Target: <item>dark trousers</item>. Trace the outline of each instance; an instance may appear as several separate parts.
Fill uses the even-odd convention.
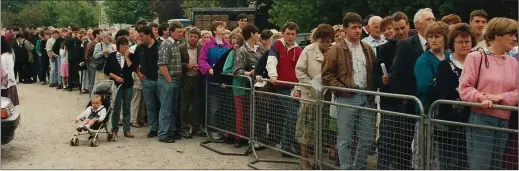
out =
[[[15,77],[18,78],[19,78],[19,82],[27,82],[31,80],[30,68],[29,67],[29,62],[18,62],[20,63],[15,63],[14,71],[15,73]]]
[[[181,81],[182,88],[181,89],[181,101],[180,99],[181,107],[181,120],[183,128],[189,130],[189,127],[193,128],[193,133],[195,133],[200,127],[201,122],[204,117],[202,110],[203,108],[197,104],[203,104],[202,99],[202,93],[204,93],[201,88],[201,84],[198,76],[185,76]],[[191,114],[189,111],[191,107]]]
[[[46,82],[47,74],[48,70],[50,63],[49,65],[49,60],[50,59],[41,57],[40,59],[39,57],[39,68],[38,77],[40,81]]]
[[[382,114],[381,118],[380,129],[379,147],[378,170],[387,170],[391,168],[401,170],[410,170],[411,168],[412,157],[411,144],[413,139],[416,121],[415,119],[407,117],[395,116],[394,115]],[[409,114],[414,114],[414,103],[407,100],[407,104],[402,104],[402,100],[388,100],[381,101],[381,109],[384,110],[399,112]]]
[[[80,86],[79,79],[78,67],[79,63],[77,61],[69,60],[69,66],[68,64],[69,70],[69,78],[68,76],[69,85],[72,85],[72,87],[78,87]]]

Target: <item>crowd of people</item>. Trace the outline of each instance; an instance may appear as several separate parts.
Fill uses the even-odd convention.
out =
[[[74,26],[69,28],[35,27],[4,29],[2,33],[2,96],[10,97],[15,104],[19,105],[16,87],[17,82],[27,84],[36,83],[70,91],[76,88],[85,93],[91,92],[96,81],[111,79],[119,88],[112,117],[112,132],[117,136],[119,126],[123,127],[124,137],[133,138],[131,127],[149,126],[148,138],[158,137],[159,142],[172,143],[186,137],[210,135],[213,140],[225,139],[233,142],[236,148],[246,145],[247,141],[218,131],[204,128],[204,111],[207,110],[208,125],[218,125],[218,111],[222,98],[216,92],[228,85],[250,88],[244,76],[258,82],[269,79],[265,86],[253,87],[257,90],[314,100],[318,92],[312,88],[279,83],[278,81],[309,84],[318,77],[323,85],[415,96],[419,98],[426,114],[434,100],[442,99],[481,103],[481,107],[470,108],[443,104],[433,113],[435,118],[479,125],[517,129],[517,113],[491,109],[492,105],[518,106],[518,51],[517,38],[518,24],[516,20],[498,17],[490,19],[484,10],[474,10],[467,24],[456,14],[446,15],[438,22],[431,9],[426,8],[418,10],[412,21],[417,30],[411,31],[408,16],[400,11],[385,17],[369,15],[363,21],[361,16],[351,12],[346,14],[341,25],[321,24],[311,32],[311,44],[303,48],[295,42],[299,30],[296,23],[288,22],[279,30],[260,30],[248,21],[247,16],[241,13],[237,18],[239,26],[231,31],[223,21],[213,21],[210,30],[201,30],[192,26],[184,27],[178,22],[158,24],[139,20],[134,27],[120,30],[94,28],[85,29]],[[517,135],[502,132],[458,126],[449,126],[434,132],[442,137],[434,140],[441,143],[436,169],[517,169]],[[375,141],[376,112],[340,107],[335,118],[327,119],[336,123],[334,145],[340,169],[366,169],[366,160]],[[382,115],[378,143],[378,169],[418,169],[418,136],[420,124],[417,120],[406,117]],[[278,119],[282,133],[280,140],[283,157],[292,157],[284,152],[308,157],[309,147],[315,143],[316,104],[301,100],[299,106],[285,100],[281,104],[283,112]],[[371,96],[347,92],[334,91],[326,99],[339,103],[374,108],[377,102],[382,110],[419,115],[419,106],[412,101],[382,97],[378,102]],[[236,134],[248,136],[249,114],[247,92],[233,88],[232,94]],[[311,163],[301,159],[303,169],[312,169]],[[221,83],[221,87],[207,87],[206,81]],[[229,79],[226,74],[237,76]],[[266,114],[255,112],[259,116]]]

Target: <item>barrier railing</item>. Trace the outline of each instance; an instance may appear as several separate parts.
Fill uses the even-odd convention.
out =
[[[252,98],[252,89],[253,85],[250,77],[221,74],[225,77],[232,78],[237,85],[223,85],[220,82],[210,81],[210,79],[206,79],[205,90],[206,88],[206,113],[205,117],[208,140],[200,143],[201,146],[222,155],[237,155],[246,156],[251,153],[251,146],[247,144],[250,139],[251,129],[249,122],[252,115],[253,107],[251,104]],[[233,138],[247,148],[242,152],[225,152],[209,145],[211,143],[225,143],[224,138],[229,138],[229,137]],[[220,139],[215,139],[216,136]]]
[[[418,98],[412,96],[345,88],[331,87],[325,86],[318,101],[320,102],[319,109],[321,113],[317,119],[319,134],[317,140],[318,150],[317,161],[321,169],[374,169],[382,167],[381,169],[389,169],[391,164],[393,168],[410,168],[411,164],[411,153],[410,148],[414,130],[415,123],[419,121],[422,122],[423,108]],[[375,96],[386,97],[412,101],[419,105],[420,115],[411,114],[385,110],[380,110],[376,109],[374,101]],[[380,124],[380,140],[383,144],[375,148],[375,133],[376,118],[377,113],[381,114],[382,120]],[[338,97],[332,97],[332,101],[324,100],[328,90],[332,91],[334,95],[338,95]],[[345,93],[354,93],[355,95],[348,97],[341,96]],[[404,164],[407,166],[393,166],[397,164]],[[378,152],[378,162],[374,157]],[[333,132],[337,132],[338,136],[335,138]],[[384,158],[384,155],[393,154]],[[327,154],[322,154],[324,150]],[[404,161],[394,161],[399,159]],[[326,158],[322,155],[328,155]],[[335,154],[335,156],[330,155],[328,154]],[[404,149],[408,150],[406,153]]]
[[[315,100],[299,98],[292,96],[292,90],[289,86],[297,86],[310,89],[313,88],[309,85],[305,84],[281,81],[277,81],[275,85],[284,85],[288,87],[277,86],[275,92],[271,92],[255,90],[253,94],[254,100],[254,109],[252,120],[253,126],[252,137],[253,143],[281,152],[282,156],[289,157],[301,158],[311,163],[315,162],[314,157],[302,156],[301,152],[308,154],[314,151],[309,145],[314,143],[304,140],[308,137],[295,138],[296,131],[300,134],[308,135],[314,133],[312,128],[308,129],[301,128],[301,130],[296,130],[296,122],[305,122],[297,119],[301,116],[300,105],[315,105]],[[299,164],[299,161],[289,160],[262,159],[253,147],[253,151],[255,159],[247,165],[254,169],[260,169],[254,165],[261,162],[274,163]],[[315,108],[311,108],[303,114],[309,118],[316,115]],[[315,122],[311,123],[303,123],[304,126],[315,127]],[[300,144],[301,142],[305,148],[301,149]],[[298,132],[300,131],[311,131],[309,132]]]
[[[442,120],[434,118],[435,108],[442,104],[475,107],[480,104],[442,100],[435,101],[431,106],[427,116],[419,99],[413,96],[344,88],[324,86],[316,99],[306,99],[292,96],[291,88],[285,88],[280,84],[313,89],[310,85],[280,81],[277,82],[276,91],[255,90],[252,80],[247,77],[233,76],[233,78],[247,79],[248,83],[241,86],[229,85],[222,87],[221,83],[208,81],[206,85],[206,127],[210,130],[217,130],[244,140],[249,140],[249,146],[245,152],[223,152],[208,144],[213,143],[221,143],[225,141],[212,139],[211,132],[207,131],[209,140],[201,143],[202,146],[223,155],[240,155],[245,156],[252,153],[253,160],[247,166],[259,170],[258,163],[274,163],[299,164],[298,160],[281,160],[277,157],[272,158],[267,152],[258,152],[253,146],[260,145],[279,152],[285,157],[294,157],[308,162],[321,169],[397,169],[401,170],[412,169],[501,169],[505,162],[501,154],[493,151],[504,151],[507,141],[507,134],[518,134],[517,130],[507,129],[505,120],[495,121],[497,126],[486,126],[482,123],[470,124]],[[378,110],[370,100],[376,96],[395,99],[395,101],[382,101]],[[492,109],[518,111],[517,107],[494,105]],[[405,113],[410,109],[401,109],[402,104],[418,107],[418,112]],[[380,128],[375,128],[377,112],[381,117]],[[474,131],[471,138],[466,136],[465,128]],[[467,147],[465,139],[469,140],[477,146]],[[353,96],[341,97],[345,92],[356,94]],[[338,97],[330,98],[329,92],[334,92]],[[379,140],[375,139],[376,130],[380,133]],[[233,96],[242,95],[242,102]],[[232,90],[241,90],[246,93],[240,94]],[[497,142],[486,142],[493,137]],[[482,155],[467,155],[467,150],[472,154],[484,154]],[[489,153],[490,143],[493,150]],[[237,111],[245,110],[240,115]],[[489,131],[493,136],[487,135]]]
[[[437,112],[445,112],[444,110],[438,111],[440,105],[449,105],[445,107],[457,110],[464,110],[464,108],[478,107],[482,104],[445,100],[437,100],[431,106],[429,112],[428,117],[427,142],[427,161],[426,169],[459,170],[491,170],[495,169],[499,170],[504,169],[503,165],[515,163],[505,163],[503,155],[507,147],[508,137],[509,134],[518,134],[518,130],[508,129],[508,121],[505,119],[501,119],[483,114],[475,113],[471,113],[467,123],[458,122],[436,119],[435,118]],[[517,115],[518,108],[509,106],[493,105],[490,109],[509,111],[516,111],[510,114]],[[448,113],[452,115],[458,113]],[[511,141],[511,143],[518,143]]]

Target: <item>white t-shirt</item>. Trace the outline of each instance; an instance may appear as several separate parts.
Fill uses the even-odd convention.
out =
[[[92,111],[98,111],[92,109],[92,106],[88,106],[80,115],[78,115],[76,119],[79,120],[84,118],[88,118]],[[97,114],[99,118],[100,121],[103,121],[105,118],[107,114],[106,108],[102,105],[99,105],[101,106],[97,109],[101,109]]]
[[[60,60],[61,64],[68,64],[68,51],[64,50],[65,49],[60,49]]]

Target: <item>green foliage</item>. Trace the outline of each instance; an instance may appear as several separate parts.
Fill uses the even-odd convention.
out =
[[[300,28],[300,32],[307,32],[321,23],[338,24],[342,23],[342,17],[348,12],[355,12],[362,16],[373,14],[381,16],[386,16],[398,11],[404,12],[412,22],[414,15],[418,9],[427,7],[432,9],[438,21],[443,16],[454,13],[460,16],[466,22],[470,21],[468,17],[471,11],[477,9],[485,9],[490,16],[504,16],[514,18],[517,16],[517,1],[511,0],[494,0],[490,2],[487,0],[300,0],[296,1],[288,0],[273,0],[274,4],[269,11],[269,22],[281,28],[287,21],[296,22]]]
[[[103,2],[104,10],[110,23],[134,23],[141,19],[154,19],[155,15],[152,11],[152,9],[148,1],[144,0],[121,0],[117,1],[107,1]]]
[[[191,11],[190,8],[205,8],[216,7],[220,7],[220,0],[184,0],[182,3],[183,8],[184,6],[184,17],[187,18],[189,17]]]
[[[2,20],[3,26],[17,26],[24,27],[30,24],[37,26],[49,26],[66,27],[74,25],[82,27],[91,27],[97,25],[99,9],[86,1],[41,1],[37,2],[33,1],[30,3],[22,3],[18,12],[2,12]]]

